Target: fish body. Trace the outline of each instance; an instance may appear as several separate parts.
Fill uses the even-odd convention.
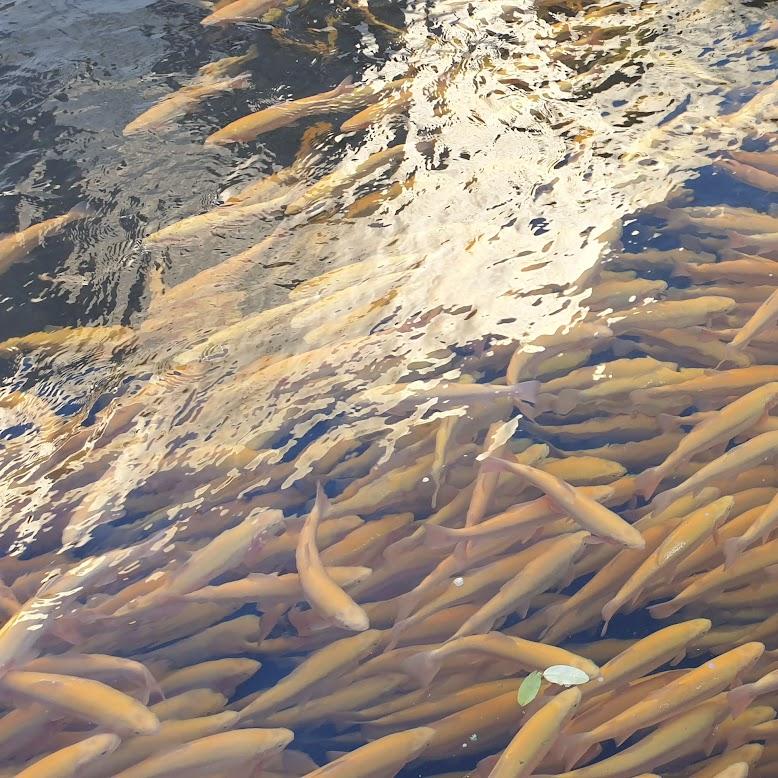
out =
[[[718,479],[723,478],[734,472],[739,472],[752,466],[761,464],[775,457],[778,452],[778,432],[767,432],[754,437],[729,450],[720,457],[703,466],[695,473],[677,486],[655,497],[652,505],[659,510],[668,505],[672,500],[711,484]]]
[[[358,632],[368,629],[370,624],[367,614],[329,575],[321,560],[316,543],[316,537],[319,523],[328,509],[328,502],[321,487],[319,485],[315,503],[300,533],[296,553],[296,563],[302,589],[311,607],[337,626]]]
[[[466,620],[449,640],[454,641],[462,637],[490,631],[499,618],[515,610],[522,618],[528,611],[533,598],[559,583],[567,573],[575,557],[581,550],[590,536],[588,532],[582,531],[563,536],[557,540],[551,541],[547,549],[528,562],[520,573],[505,583],[496,594],[479,608],[471,617]]]
[[[205,140],[206,144],[225,144],[250,141],[267,132],[294,124],[299,120],[319,114],[336,113],[352,109],[369,103],[379,98],[381,91],[372,87],[352,85],[349,78],[333,89],[323,93],[278,104],[238,119],[212,134]]]
[[[624,605],[631,602],[634,607],[654,581],[662,575],[666,580],[671,579],[679,560],[689,555],[716,531],[723,521],[728,518],[734,505],[734,498],[727,496],[718,499],[709,505],[695,511],[683,519],[679,525],[672,530],[649,557],[641,563],[619,590],[605,605],[602,612],[606,625]]]
[[[398,164],[401,160],[405,152],[404,144],[399,144],[374,153],[360,163],[339,168],[322,178],[310,187],[298,198],[286,206],[285,213],[290,216],[299,213],[327,198],[335,197],[363,178],[370,175],[383,167]]]
[[[211,735],[151,756],[141,762],[114,775],[113,778],[166,778],[174,776],[202,777],[215,775],[217,770],[241,768],[246,765],[254,765],[261,760],[284,749],[293,739],[294,733],[286,729],[240,729]]]
[[[545,493],[555,504],[570,515],[581,527],[594,535],[610,542],[630,548],[645,548],[645,542],[639,531],[627,523],[616,514],[583,493],[578,489],[551,474],[533,467],[505,461],[505,460],[488,460],[496,469],[514,473]]]
[[[592,765],[556,774],[555,778],[629,778],[640,773],[669,763],[674,760],[696,752],[715,728],[728,714],[726,702],[718,698],[714,698],[664,723],[630,747]],[[538,774],[536,778],[554,778],[551,776]]]
[[[383,638],[379,630],[368,630],[347,638],[334,641],[312,654],[289,674],[275,684],[272,688],[262,691],[246,704],[238,703],[241,707],[241,721],[254,720],[281,707],[288,707],[315,684],[326,678],[335,677],[335,673],[342,672],[348,667],[355,664],[374,649]]]
[[[460,654],[484,655],[493,659],[514,662],[519,666],[530,671],[541,670],[553,665],[561,664],[575,667],[583,671],[591,678],[597,677],[600,671],[596,664],[565,649],[510,636],[499,632],[487,632],[489,633],[453,639],[430,651],[421,652],[407,661],[404,667],[428,687],[443,663],[450,657]]]
[[[44,243],[45,239],[60,232],[64,227],[73,222],[90,216],[94,213],[85,202],[76,206],[65,214],[36,223],[16,233],[5,236],[0,236],[0,274],[6,270],[15,263],[23,259],[36,248]]]
[[[689,645],[711,630],[712,624],[709,619],[692,619],[657,631],[636,642],[600,667],[600,675],[581,688],[585,697],[602,694],[609,690],[617,689],[669,662],[683,657]]]
[[[731,311],[737,303],[729,297],[702,296],[693,300],[683,301],[666,300],[618,312],[607,320],[608,327],[617,335],[645,331],[688,327],[708,323],[713,316]]]
[[[17,773],[17,778],[75,778],[83,774],[80,770],[96,760],[106,757],[116,750],[122,741],[116,734],[99,734],[84,739],[72,745],[59,750],[37,761],[32,765]]]
[[[778,319],[778,289],[772,293],[768,299],[763,302],[730,343],[730,346],[737,349],[745,348],[753,339],[758,337],[765,330],[773,326]]]
[[[236,0],[216,10],[201,20],[201,24],[207,27],[245,21],[258,21],[266,12],[285,5],[285,0]]]
[[[235,711],[225,711],[211,715],[177,720],[169,720],[161,723],[160,729],[152,735],[138,736],[125,739],[121,744],[109,757],[89,766],[77,778],[109,778],[157,753],[172,749],[177,746],[233,728],[239,716]]]
[[[715,162],[716,165],[738,180],[749,185],[762,190],[770,192],[778,192],[778,175],[759,168],[748,165],[733,159],[720,159]]]
[[[196,83],[212,82],[217,81],[227,77],[241,74],[244,70],[244,66],[257,58],[259,51],[258,46],[252,44],[244,55],[225,57],[213,62],[207,64],[199,68]]]
[[[404,765],[421,755],[434,736],[434,730],[422,727],[391,734],[373,741],[350,752],[314,771],[307,774],[306,778],[371,778],[372,776],[395,775]]]
[[[572,718],[581,700],[581,693],[578,688],[572,687],[561,692],[553,697],[546,703],[524,723],[506,748],[489,774],[489,778],[525,778],[532,775],[534,770],[561,736],[566,723]]]
[[[122,132],[126,136],[159,129],[169,124],[174,120],[194,112],[203,101],[222,92],[235,89],[246,88],[251,85],[251,74],[244,73],[233,77],[184,87],[167,96],[148,109],[126,126]]]
[[[48,705],[67,712],[81,719],[94,722],[120,735],[133,734],[152,734],[159,729],[160,723],[156,716],[143,704],[131,697],[98,681],[62,675],[15,670],[7,673],[0,680],[0,688],[44,705]]]

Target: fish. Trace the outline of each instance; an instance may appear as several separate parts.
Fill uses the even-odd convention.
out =
[[[499,538],[521,540],[529,540],[536,536],[538,530],[551,521],[564,517],[564,511],[556,506],[549,497],[545,496],[533,500],[511,506],[506,510],[469,527],[456,528],[426,523],[423,527],[423,542],[432,548],[450,547],[461,541],[467,540],[474,541]],[[598,502],[606,502],[614,495],[614,489],[608,485],[603,486],[579,487],[582,492]]]
[[[588,732],[574,734],[567,738],[564,746],[567,765],[573,765],[596,743],[612,738],[618,745],[630,737],[634,732],[663,721],[729,688],[735,679],[754,665],[764,652],[764,644],[757,642],[747,643],[719,656],[688,672],[647,696],[642,700],[608,721]]]
[[[449,640],[454,641],[460,638],[490,631],[500,617],[514,611],[524,618],[528,611],[533,598],[560,582],[568,571],[574,558],[581,551],[590,535],[587,531],[568,534],[550,542],[548,548],[526,564],[520,573],[503,584],[499,591],[464,622]]]
[[[614,596],[603,606],[602,615],[606,627],[615,614],[628,603],[634,607],[656,579],[661,577],[666,581],[672,580],[675,567],[680,559],[688,555],[701,545],[729,517],[734,505],[734,499],[727,495],[699,509],[685,517],[679,525],[670,531],[655,550],[637,568],[622,585]]]
[[[237,75],[244,72],[244,66],[258,57],[259,53],[259,49],[256,44],[252,44],[243,55],[223,57],[215,61],[202,66],[198,70],[196,82],[217,81],[225,77]]]
[[[580,349],[595,346],[606,347],[609,341],[613,336],[613,330],[601,323],[589,323],[583,322],[568,328],[566,332],[559,331],[555,334],[542,336],[536,339],[532,344],[532,349],[527,349],[520,346],[514,351],[506,371],[506,383],[512,385],[534,377],[533,370],[548,359],[571,348]]]
[[[556,774],[556,778],[614,778],[627,775],[631,776],[647,769],[653,769],[695,752],[729,712],[725,700],[715,697],[665,722],[633,745],[614,755],[592,765]],[[538,774],[535,778],[552,778],[551,776]]]
[[[170,750],[155,754],[140,762],[114,775],[113,778],[160,778],[179,775],[196,776],[214,776],[217,770],[241,768],[246,765],[255,765],[261,760],[284,749],[294,739],[294,733],[287,729],[268,729],[248,728],[218,733],[189,742]]]
[[[284,528],[284,518],[281,511],[260,509],[253,512],[235,527],[225,530],[206,545],[193,553],[179,568],[167,572],[159,579],[157,588],[144,597],[140,597],[119,609],[116,614],[121,615],[137,611],[174,596],[184,595],[196,590],[219,575],[237,566],[271,536],[278,534]]]
[[[531,775],[558,739],[563,736],[564,727],[576,712],[581,700],[581,693],[578,688],[572,687],[561,692],[553,697],[523,723],[517,733],[502,753],[499,759],[489,774],[489,778],[524,778]]]
[[[171,696],[151,706],[150,709],[161,722],[178,719],[191,719],[216,713],[223,709],[227,701],[226,696],[213,690],[201,688],[188,690],[177,695]]]
[[[253,203],[221,206],[201,214],[197,214],[180,220],[147,235],[144,239],[144,243],[149,246],[166,246],[188,241],[207,231],[231,228],[254,227],[261,218],[270,218],[276,212],[280,212],[283,207],[283,198]]]
[[[142,703],[147,704],[151,695],[162,696],[159,684],[143,663],[129,659],[101,654],[83,654],[69,652],[62,654],[39,657],[25,664],[23,668],[27,671],[86,677],[104,682],[111,682],[115,684],[121,680],[126,682],[131,689],[136,688],[140,690]]]
[[[377,711],[375,707],[361,711],[357,720],[370,722],[362,725],[362,731],[368,736],[407,726],[414,726],[421,722],[433,721],[476,704],[494,698],[510,691],[517,692],[523,679],[512,678],[481,682],[462,688],[460,677],[453,676],[455,690],[449,693],[445,686],[442,694],[439,687],[433,694],[428,690],[411,693],[408,699],[409,704],[388,712],[384,709]],[[358,717],[348,717],[354,719]]]
[[[760,540],[764,542],[778,525],[778,493],[770,501],[748,529],[741,535],[726,539],[723,546],[726,567],[731,567],[744,551]]]
[[[327,199],[337,197],[360,180],[385,167],[392,167],[400,163],[405,153],[404,144],[397,144],[386,149],[375,152],[359,163],[342,165],[329,174],[324,176],[311,186],[301,195],[286,206],[285,215],[294,215],[314,206]]]
[[[365,129],[387,117],[395,116],[404,112],[412,104],[412,96],[410,90],[402,90],[360,111],[342,123],[339,130],[344,133],[358,132]]]
[[[717,595],[726,588],[734,586],[741,581],[746,581],[755,573],[769,568],[778,561],[778,541],[774,540],[743,553],[739,558],[728,566],[721,564],[688,580],[683,588],[670,600],[649,606],[649,614],[654,618],[663,619],[671,615],[686,605],[699,599]]]
[[[171,535],[169,529],[163,531],[132,547],[116,549],[94,557],[88,557],[69,569],[54,575],[10,618],[0,627],[0,674],[13,667],[19,667],[37,656],[37,644],[50,632],[68,628],[68,609],[70,604],[90,590],[92,586],[114,581],[122,567],[136,563],[138,559],[151,554],[166,545]],[[37,629],[30,628],[33,623]]]
[[[96,760],[104,758],[114,752],[121,743],[121,739],[115,734],[99,734],[86,738],[72,745],[59,750],[37,761],[32,765],[16,773],[22,778],[69,778],[82,775],[81,770]]]
[[[232,711],[224,711],[211,715],[175,720],[162,721],[159,731],[151,735],[126,738],[116,750],[108,757],[95,764],[90,765],[79,774],[79,778],[108,778],[150,757],[159,752],[168,750],[178,745],[231,729],[240,715]]]
[[[752,152],[740,150],[730,150],[727,155],[738,162],[762,169],[778,175],[778,157],[774,151],[766,151]],[[757,220],[761,228],[752,231],[756,232],[774,232],[778,230],[776,219],[769,214],[761,214],[754,211],[745,213],[747,225],[748,216]],[[742,230],[742,219],[728,226]]]
[[[286,4],[285,0],[236,0],[220,8],[216,9],[210,14],[202,19],[200,23],[206,27],[221,25],[244,21],[257,21],[270,10],[281,7]]]
[[[403,686],[407,686],[407,677],[400,673],[389,673],[360,680],[337,689],[322,697],[300,703],[268,716],[264,722],[266,726],[291,728],[310,725],[314,723],[328,721],[335,717],[342,718],[347,717],[348,713],[376,700]]]
[[[733,159],[720,159],[713,162],[716,166],[738,180],[749,185],[762,190],[770,192],[778,192],[778,175],[766,171],[737,161]]]
[[[629,548],[645,548],[645,542],[640,532],[616,514],[583,493],[578,489],[550,474],[532,467],[502,460],[488,459],[489,466],[499,471],[510,472],[524,479],[545,493],[558,507],[567,512],[584,529],[593,535],[609,542]]]
[[[118,735],[131,735],[152,734],[159,729],[160,723],[156,716],[144,705],[137,700],[99,681],[56,674],[16,670],[10,670],[0,680],[0,689],[53,708],[65,711],[79,719],[93,722]]]
[[[494,659],[504,659],[528,670],[542,670],[550,666],[560,664],[576,667],[592,678],[597,677],[600,671],[596,664],[567,650],[558,647],[512,637],[500,632],[488,632],[483,634],[451,639],[437,648],[422,652],[408,659],[404,664],[405,670],[418,679],[423,686],[429,686],[448,657],[455,656],[461,653],[483,654]]]
[[[702,466],[695,474],[686,479],[679,485],[663,492],[653,499],[652,505],[659,510],[668,505],[672,500],[711,484],[717,479],[723,478],[734,472],[738,472],[751,466],[760,464],[770,458],[778,448],[778,432],[767,432],[756,436],[730,449],[724,454],[711,462]]]
[[[351,78],[346,78],[334,88],[323,93],[281,103],[237,119],[206,138],[205,144],[226,144],[250,141],[269,131],[294,124],[303,119],[321,114],[338,113],[356,109],[375,101],[387,90],[391,91],[401,86],[401,80],[391,82],[383,87],[375,86],[357,86],[352,83]]]
[[[743,349],[755,338],[762,332],[774,325],[778,318],[778,290],[775,290],[766,301],[762,303],[752,316],[743,326],[735,337],[731,340],[729,345],[733,348],[738,349]]]
[[[684,656],[689,645],[710,631],[713,623],[708,619],[693,619],[658,630],[634,643],[600,667],[600,673],[581,689],[584,697],[599,695],[611,690],[617,689],[671,661],[678,663]]]
[[[250,73],[242,73],[237,75],[219,80],[208,80],[204,83],[185,86],[162,99],[125,126],[122,133],[126,137],[145,132],[161,129],[170,124],[175,120],[194,112],[204,100],[227,91],[251,87],[252,79]]]
[[[0,273],[4,272],[14,264],[27,256],[36,248],[42,245],[48,237],[58,234],[68,225],[74,222],[95,216],[96,210],[86,202],[78,204],[63,215],[47,219],[32,225],[16,233],[0,237]]]
[[[370,627],[369,618],[365,612],[328,574],[320,558],[316,542],[317,529],[321,520],[329,511],[329,503],[319,483],[314,505],[308,516],[300,533],[296,553],[296,564],[302,589],[306,599],[313,609],[337,626],[360,633]]]
[[[330,775],[340,778],[365,778],[382,775],[394,775],[406,764],[422,754],[435,735],[434,730],[424,727],[417,728],[390,734],[366,744],[307,774],[307,778],[325,778]]]
[[[164,675],[161,679],[160,686],[166,697],[179,694],[193,689],[206,688],[221,692],[229,696],[233,693],[236,687],[256,674],[261,667],[261,662],[248,658],[225,658],[200,662],[189,666],[184,666]]]
[[[382,633],[377,630],[367,630],[350,637],[334,641],[307,657],[299,666],[269,689],[261,692],[250,699],[237,702],[241,717],[241,722],[255,720],[274,711],[283,704],[287,707],[295,702],[316,684],[324,679],[336,677],[336,673],[341,673],[373,651],[382,639]]]
[[[303,596],[299,574],[293,573],[279,575],[275,574],[253,573],[244,578],[217,585],[203,587],[185,595],[185,599],[197,602],[232,601],[239,603],[259,603],[264,607],[285,602],[298,602]],[[339,586],[347,588],[364,580],[373,572],[370,567],[335,567],[327,567],[327,573]]]
[[[729,312],[735,307],[736,302],[729,297],[701,296],[690,301],[678,301],[666,300],[618,312],[606,319],[607,325],[616,336],[630,333],[671,328],[680,328],[709,323],[712,317]]]

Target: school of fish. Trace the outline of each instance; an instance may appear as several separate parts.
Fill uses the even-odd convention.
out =
[[[373,214],[414,187],[414,177],[399,175],[407,145],[394,140],[311,180],[336,123],[345,135],[402,120],[417,97],[409,72],[379,83],[343,83],[245,114],[201,140],[226,147],[304,123],[293,163],[224,196],[222,205],[149,232],[145,242],[154,251],[217,230],[241,229],[272,214],[277,224],[258,244],[176,285],[158,289],[141,326],[71,327],[10,338],[0,344],[2,359],[41,358],[67,348],[84,355],[128,352],[207,316],[213,325],[200,340],[176,347],[150,380],[129,381],[91,415],[59,416],[31,389],[0,393],[2,427],[30,424],[42,446],[31,459],[23,437],[3,439],[0,596],[0,778],[187,778],[191,776],[381,778],[398,775],[473,778],[776,778],[778,771],[778,217],[768,205],[778,188],[778,88],[764,85],[700,131],[736,126],[739,140],[708,160],[724,187],[747,186],[762,206],[696,205],[694,191],[681,185],[642,212],[656,223],[661,246],[630,250],[618,228],[576,288],[581,298],[570,323],[529,340],[471,349],[462,355],[459,372],[403,374],[387,359],[380,383],[359,383],[336,411],[347,423],[327,426],[329,401],[315,392],[258,425],[245,406],[265,384],[332,372],[345,348],[379,353],[374,335],[417,256],[377,256],[327,271],[297,284],[283,305],[240,318],[233,307],[243,273],[289,237],[295,216],[310,223],[339,210],[342,196],[367,182],[372,187],[341,206],[350,220]],[[250,90],[257,47],[202,68],[192,80],[127,123],[125,137],[164,130],[219,94]],[[559,61],[574,47],[600,47],[630,23],[628,3],[538,3],[559,10]],[[272,339],[270,323],[287,316],[307,332],[302,353],[270,352],[238,362],[226,384],[209,383],[221,352]],[[98,217],[89,205],[82,204],[0,240],[0,275],[72,222]],[[273,21],[298,9],[284,0],[222,0],[205,4],[204,28]],[[247,417],[243,428],[188,443],[189,424],[230,414]],[[559,666],[577,671],[575,685],[543,679],[528,704],[518,701],[526,677]],[[339,342],[354,321],[370,324],[369,334]],[[299,436],[296,429],[319,415],[321,432]],[[399,34],[364,6],[365,23]],[[757,45],[769,49],[776,27],[766,22]],[[442,101],[452,74],[434,79]],[[153,478],[136,478],[136,461],[144,461]],[[365,297],[352,291],[367,279]],[[210,313],[194,302],[211,299]],[[396,337],[420,331],[409,324]]]

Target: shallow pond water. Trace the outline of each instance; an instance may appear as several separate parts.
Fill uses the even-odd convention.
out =
[[[259,13],[210,25],[208,2],[7,2],[0,22],[0,216],[0,276],[0,706],[0,775],[14,775],[43,758],[87,761],[87,775],[303,775],[331,761],[328,775],[522,775],[515,758],[541,742],[533,714],[560,689],[547,683],[526,710],[515,699],[523,676],[566,658],[608,678],[627,663],[608,696],[587,683],[579,711],[559,721],[534,775],[563,773],[578,721],[616,720],[576,756],[593,767],[571,776],[715,775],[730,756],[766,776],[778,762],[778,740],[767,724],[778,690],[765,681],[741,720],[720,693],[773,670],[773,528],[778,370],[774,263],[778,257],[775,12],[772,4],[686,0],[601,3],[317,0],[263,5]],[[619,725],[617,697],[640,692],[671,697],[670,714]],[[665,665],[678,654],[687,671],[726,651],[729,663],[694,698]],[[602,608],[636,582],[632,575],[643,562],[658,567],[607,619]],[[457,648],[435,675],[428,650]],[[691,733],[673,746],[668,716]],[[629,666],[643,650],[657,653],[652,664]],[[499,770],[489,761],[515,738]],[[721,577],[694,595],[703,575]],[[677,596],[680,610],[653,608]]]

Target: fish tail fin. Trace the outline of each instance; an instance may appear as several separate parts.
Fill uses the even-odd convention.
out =
[[[453,552],[453,556],[459,565],[466,565],[470,551],[468,542],[461,542],[456,545]]]
[[[449,528],[439,525],[424,525],[423,543],[427,547],[433,549],[445,548],[450,546],[455,542],[451,537]]]
[[[657,619],[664,619],[670,617],[681,608],[671,600],[670,601],[653,605],[648,607],[648,610],[651,617]]]
[[[727,693],[727,701],[733,718],[739,716],[749,707],[756,697],[752,684],[747,684],[736,687]]]
[[[349,92],[354,89],[353,79],[354,78],[350,75],[345,78],[337,85],[333,91],[333,96],[341,95]]]
[[[563,388],[556,397],[553,405],[553,409],[557,415],[565,416],[571,413],[580,402],[580,391],[569,388]]]
[[[600,635],[604,638],[608,629],[610,622],[619,609],[619,603],[612,599],[603,606],[601,614],[603,619],[603,625]]]
[[[658,467],[652,467],[640,473],[635,479],[636,487],[636,492],[640,494],[646,499],[651,499],[653,495],[656,491],[663,478],[663,474]]]
[[[396,648],[404,632],[410,624],[408,617],[403,619],[396,621],[389,631],[389,638],[384,650],[387,652],[391,651]]]
[[[483,473],[494,472],[502,472],[510,470],[510,463],[498,457],[492,456],[488,456],[482,463],[481,467]]]
[[[273,630],[276,625],[279,622],[289,606],[287,605],[277,605],[267,610],[262,614],[262,618],[259,623],[259,632],[257,636],[257,643],[261,643]]]
[[[593,745],[588,733],[564,734],[562,743],[563,757],[566,771],[570,771],[582,758]]]
[[[723,546],[723,550],[725,562],[725,570],[731,567],[743,550],[742,537],[733,537],[724,541]]]
[[[441,665],[440,661],[434,658],[431,651],[423,651],[409,658],[403,662],[403,667],[406,673],[418,681],[419,685],[425,688],[429,686],[439,671]]]
[[[529,380],[520,382],[514,385],[510,393],[514,399],[534,405],[537,401],[538,393],[541,383],[536,380]]]
[[[73,220],[82,219],[97,216],[98,212],[94,206],[90,205],[88,201],[83,201],[78,203],[68,211],[68,216]]]
[[[150,671],[143,664],[146,684],[146,689],[149,695],[149,699],[153,698],[158,701],[166,700],[165,694],[161,687],[160,683]]]
[[[317,481],[315,501],[314,502],[313,510],[317,511],[319,519],[322,519],[330,513],[331,509],[331,505],[322,485],[321,481]]]

